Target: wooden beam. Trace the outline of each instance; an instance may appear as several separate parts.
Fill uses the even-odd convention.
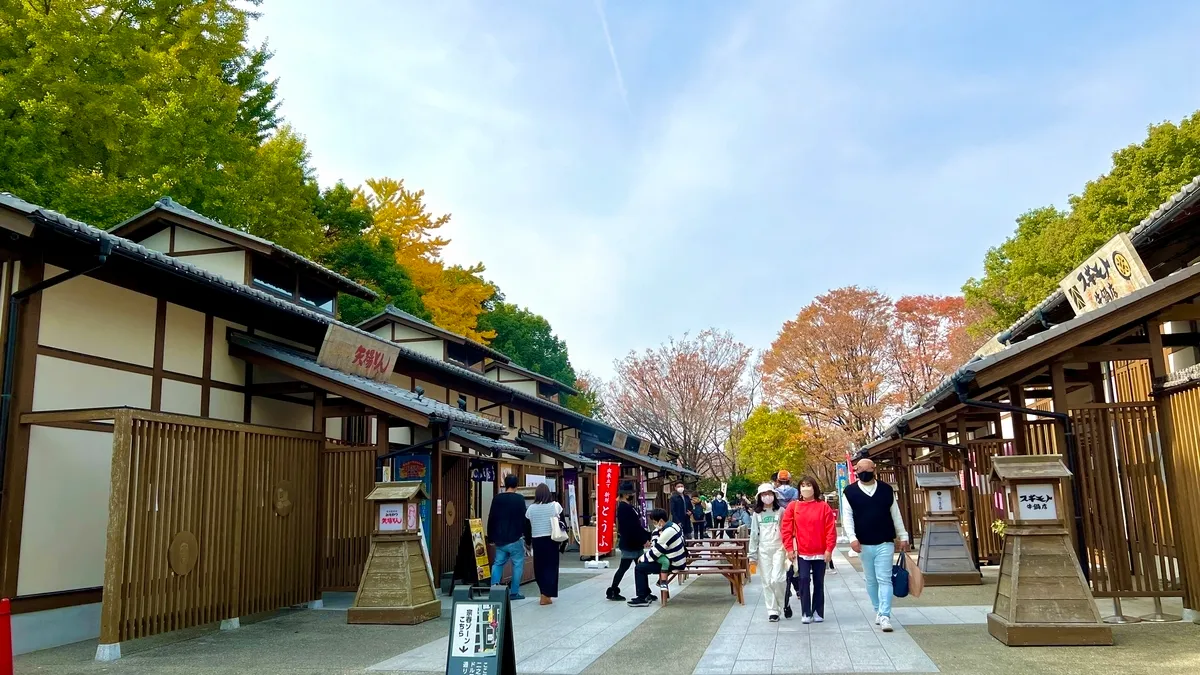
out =
[[[1200,320],[1200,304],[1184,303],[1170,307],[1157,314],[1154,318],[1159,322],[1182,321],[1193,321]]]
[[[1150,346],[1146,345],[1115,345],[1081,346],[1073,348],[1054,359],[1054,363],[1096,363],[1114,361],[1141,360],[1150,358]]]
[[[305,393],[314,391],[314,387],[304,382],[281,382],[277,383],[265,383],[255,384],[248,388],[255,395],[261,395],[265,396],[269,395],[282,394]]]
[[[1052,389],[1053,411],[1059,413],[1068,413],[1068,394],[1063,363],[1053,363],[1050,368]],[[1067,453],[1067,448],[1064,424],[1056,423],[1054,427],[1056,438],[1056,446],[1060,453]]]

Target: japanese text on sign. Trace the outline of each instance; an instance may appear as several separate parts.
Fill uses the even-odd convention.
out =
[[[1060,282],[1060,288],[1069,300],[1074,311],[1077,316],[1096,309],[1147,286],[1151,284],[1152,280],[1127,233],[1121,233],[1105,244]]]
[[[455,605],[453,621],[451,654],[455,657],[466,659],[485,659],[496,656],[498,641],[499,604],[460,602]]]
[[[379,516],[378,529],[381,531],[393,531],[405,529],[405,522],[402,504],[386,504],[379,507]]]
[[[350,374],[385,382],[389,380],[393,366],[399,354],[399,347],[388,342],[341,327],[332,323],[328,328],[317,359],[318,364]]]
[[[1050,484],[1022,484],[1017,486],[1018,520],[1058,520],[1054,486]]]
[[[597,552],[606,553],[611,551],[613,546],[615,523],[615,509],[616,495],[620,473],[620,464],[608,462],[599,462],[597,469],[597,495],[598,503],[596,523],[597,529]]]
[[[946,489],[936,489],[930,491],[930,513],[948,513],[954,510],[952,497],[950,491]]]

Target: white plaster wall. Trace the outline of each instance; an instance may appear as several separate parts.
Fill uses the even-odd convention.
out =
[[[201,412],[202,389],[200,385],[164,379],[162,383],[161,402],[161,411],[182,414],[199,416]]]
[[[215,317],[212,350],[212,379],[232,384],[245,384],[245,361],[230,356],[228,352],[228,344],[226,336],[229,328],[244,330],[244,326],[226,321],[220,318]]]
[[[146,375],[39,355],[36,362],[36,370],[32,411],[126,406],[144,408],[150,408],[152,377]]]
[[[157,301],[150,297],[84,276],[71,279],[44,291],[38,343],[48,346],[146,366],[153,366]],[[56,276],[64,270],[47,265],[47,277]]]
[[[422,330],[399,324],[395,324],[395,339],[399,340],[420,339],[429,338],[438,339],[435,333]]]
[[[444,360],[445,353],[442,340],[433,338],[416,342],[408,342],[398,343],[401,347],[436,359],[440,361]]]
[[[307,431],[311,431],[313,411],[311,407],[259,396],[252,398],[251,421],[254,424]]]
[[[389,442],[407,445],[412,445],[412,436],[411,429],[404,427],[399,428],[389,428]]]
[[[240,392],[212,388],[210,392],[209,414],[211,418],[237,422],[244,422],[244,395]]]
[[[164,342],[164,369],[197,377],[203,376],[205,314],[169,303],[167,307]]]
[[[326,436],[328,438],[341,439],[342,435],[343,418],[328,418],[325,420]]]
[[[167,227],[154,234],[139,241],[141,245],[152,250],[166,253],[170,253],[170,239],[171,227]]]
[[[239,284],[244,284],[246,280],[246,254],[242,251],[215,253],[197,255],[191,255],[181,258],[183,261]],[[177,253],[179,243],[177,237]]]
[[[18,596],[95,587],[103,585],[113,433],[33,426],[31,430],[18,579]]]
[[[175,230],[175,245],[174,252],[181,252],[226,247],[230,246],[229,242],[222,241],[208,236],[187,228],[178,226],[174,228]]]

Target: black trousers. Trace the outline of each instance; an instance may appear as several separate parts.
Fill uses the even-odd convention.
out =
[[[642,599],[650,598],[651,594],[649,582],[649,578],[652,574],[656,576],[662,571],[661,563],[655,562],[643,562],[637,563],[634,569],[637,598]]]
[[[693,537],[697,539],[701,539],[705,538],[705,524],[703,520],[699,520],[697,521],[693,521],[692,526]]]
[[[554,542],[548,535],[543,537],[533,537],[532,542],[535,577],[541,595],[553,598],[558,596],[559,568],[559,561],[558,542]]]
[[[792,597],[793,589],[795,582],[793,567],[789,564],[786,570],[786,575],[785,594],[784,605],[785,609],[790,608],[790,598]]]
[[[629,558],[622,556],[621,557],[618,568],[615,573],[610,587],[612,591],[617,591],[624,576],[628,570],[633,564],[637,558]]]
[[[824,560],[811,561],[798,558],[797,593],[800,598],[802,608],[801,612],[802,616],[824,615],[824,580],[826,564]]]

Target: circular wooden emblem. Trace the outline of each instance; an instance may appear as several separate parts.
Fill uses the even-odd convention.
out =
[[[196,536],[189,531],[181,531],[174,536],[168,551],[168,560],[171,568],[178,576],[186,576],[194,568],[198,558],[199,546]]]
[[[277,514],[282,517],[286,517],[291,513],[293,505],[290,495],[291,489],[291,481],[283,480],[276,485],[274,493],[273,502],[274,509]]]
[[[447,501],[445,507],[445,521],[448,526],[454,526],[456,519],[456,511],[454,503],[451,501]]]

